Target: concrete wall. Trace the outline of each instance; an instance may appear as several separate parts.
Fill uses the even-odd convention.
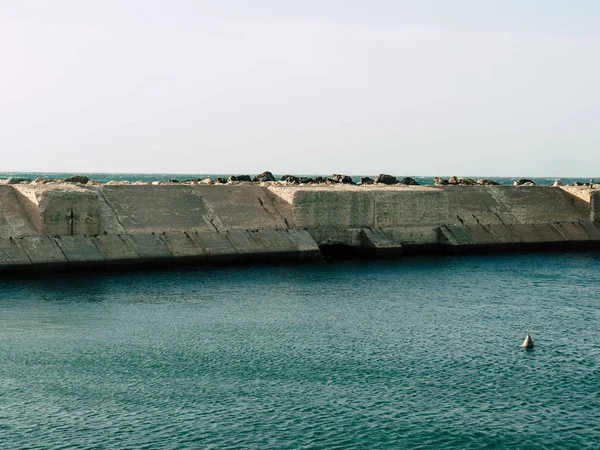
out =
[[[92,186],[48,184],[0,186],[0,271],[22,271],[141,264],[203,264],[291,259],[321,257],[319,247],[341,245],[357,248],[372,256],[397,256],[412,249],[438,249],[442,247],[450,250],[505,249],[513,247],[539,247],[561,245],[591,246],[600,242],[600,191],[571,192],[567,189],[545,187],[480,186],[411,187],[393,186],[348,186],[172,185],[150,186],[116,185]]]
[[[558,188],[542,186],[524,186],[520,187],[504,186],[447,186],[442,188],[448,196],[449,214],[447,222],[456,225],[500,224],[527,223],[542,223],[562,221],[584,221],[589,219],[589,203]]]
[[[4,186],[0,185],[0,237],[21,237],[21,236],[38,234],[38,230],[35,227],[17,196],[18,192],[11,186]]]
[[[593,222],[600,222],[600,192],[594,192],[590,197],[590,220]]]

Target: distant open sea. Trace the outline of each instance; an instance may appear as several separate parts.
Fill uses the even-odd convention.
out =
[[[415,257],[394,261],[346,261],[321,264],[165,270],[141,273],[37,278],[0,278],[0,448],[170,448],[269,449],[325,448],[338,449],[388,448],[455,449],[478,448],[543,449],[598,449],[600,445],[600,256],[599,252],[485,256]],[[529,328],[536,346],[531,351],[519,348]]]
[[[28,172],[0,172],[0,179],[15,178],[24,178],[33,180],[38,177],[50,179],[63,179],[75,175],[86,175],[92,180],[100,181],[105,183],[112,180],[119,181],[158,181],[175,179],[179,181],[183,181],[189,179],[226,177],[240,174],[204,174],[200,173],[182,174],[154,173],[156,174],[140,173],[74,173],[70,172],[60,173]],[[583,183],[589,183],[590,179],[600,182],[600,176],[596,177],[562,177],[558,178],[550,177],[489,177],[469,176],[474,179],[485,178],[506,185],[512,185],[515,180],[523,178],[527,178],[533,181],[538,185],[552,185],[555,180],[559,180],[564,184],[572,184],[576,181]],[[418,182],[423,185],[433,185],[433,176],[411,176]],[[331,176],[331,174],[294,174],[292,175],[314,177],[318,175],[325,176]],[[353,175],[352,177],[355,182],[359,181],[360,177],[367,176],[374,178],[376,174],[368,175]],[[409,175],[397,175],[399,179]],[[279,181],[282,174],[275,175]],[[447,179],[451,176],[441,176]],[[256,174],[247,174],[252,177]]]

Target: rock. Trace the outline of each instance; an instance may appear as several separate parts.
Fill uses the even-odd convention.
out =
[[[384,174],[380,174],[374,180],[375,184],[383,184],[390,185],[397,184],[398,181],[396,177],[391,175]]]
[[[86,184],[89,180],[90,179],[86,176],[76,175],[78,176],[74,176],[70,177],[64,179],[65,182],[72,183],[79,183]]]
[[[578,181],[576,181],[572,184],[575,186],[583,186],[584,184]]]
[[[283,175],[280,181],[292,184],[298,184],[299,182],[299,178],[295,176],[291,175]]]
[[[361,177],[359,183],[357,184],[362,185],[372,185],[374,182],[374,180],[369,177]]]
[[[167,180],[169,183],[179,183],[179,180],[175,179],[171,179]]]
[[[404,185],[414,186],[418,186],[419,184],[418,182],[411,177],[403,177],[399,182],[399,184]]]
[[[214,184],[213,180],[210,178],[206,178],[204,179],[199,181],[199,184],[211,185]]]
[[[87,185],[96,186],[98,186],[104,184],[100,181],[96,180],[92,180],[88,181]],[[145,182],[144,184],[150,184],[149,182]]]
[[[314,181],[314,179],[307,177],[300,177],[298,181],[299,181],[300,184],[304,184],[313,183]]]
[[[252,179],[247,175],[241,175],[237,176],[233,175],[235,176],[230,176],[228,179],[229,182],[252,182]]]
[[[469,178],[463,177],[458,177],[454,176],[449,179],[449,184],[454,185],[458,185],[469,186],[477,184],[474,180]]]
[[[10,178],[7,180],[7,184],[25,184],[25,183],[29,184],[33,181],[31,179],[23,178]]]
[[[273,175],[270,171],[266,171],[264,172],[259,174],[254,177],[253,180],[255,182],[272,182],[276,181],[274,176]]]
[[[435,185],[438,186],[447,185],[449,184],[448,180],[438,177],[434,177],[433,180]]]
[[[321,176],[317,176],[316,178],[315,176],[315,183],[325,183],[326,179],[325,178]]]
[[[229,181],[227,179],[222,177],[218,177],[215,181],[215,183],[224,184],[225,184]]]
[[[501,184],[494,181],[486,179],[482,179],[480,178],[477,182],[477,184],[482,185],[499,185]]]
[[[32,184],[46,184],[47,182],[47,181],[40,177],[37,178],[30,183]]]
[[[514,181],[513,185],[516,186],[524,186],[522,185],[531,186],[535,186],[535,184],[532,180],[526,179],[519,179],[515,181]]]
[[[353,181],[351,177],[346,175],[340,174],[333,174],[331,179],[335,182],[337,183],[348,184],[353,184]]]
[[[554,187],[558,187],[563,186],[562,182],[558,181],[560,180],[555,180],[553,184],[551,185]]]

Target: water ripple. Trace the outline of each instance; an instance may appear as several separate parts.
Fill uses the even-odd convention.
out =
[[[600,439],[600,358],[598,274],[600,259],[596,254],[566,254],[444,258],[418,258],[397,262],[178,271],[77,278],[0,280],[0,440],[3,448],[342,448],[596,448]],[[527,328],[532,328],[536,347],[529,352],[518,347]]]

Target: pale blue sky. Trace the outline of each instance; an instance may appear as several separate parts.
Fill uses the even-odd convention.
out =
[[[600,1],[520,0],[321,1],[231,0],[227,1],[55,0],[0,2],[0,171],[207,172],[255,173],[267,169],[280,173],[389,173],[409,175],[599,176],[600,113]]]

